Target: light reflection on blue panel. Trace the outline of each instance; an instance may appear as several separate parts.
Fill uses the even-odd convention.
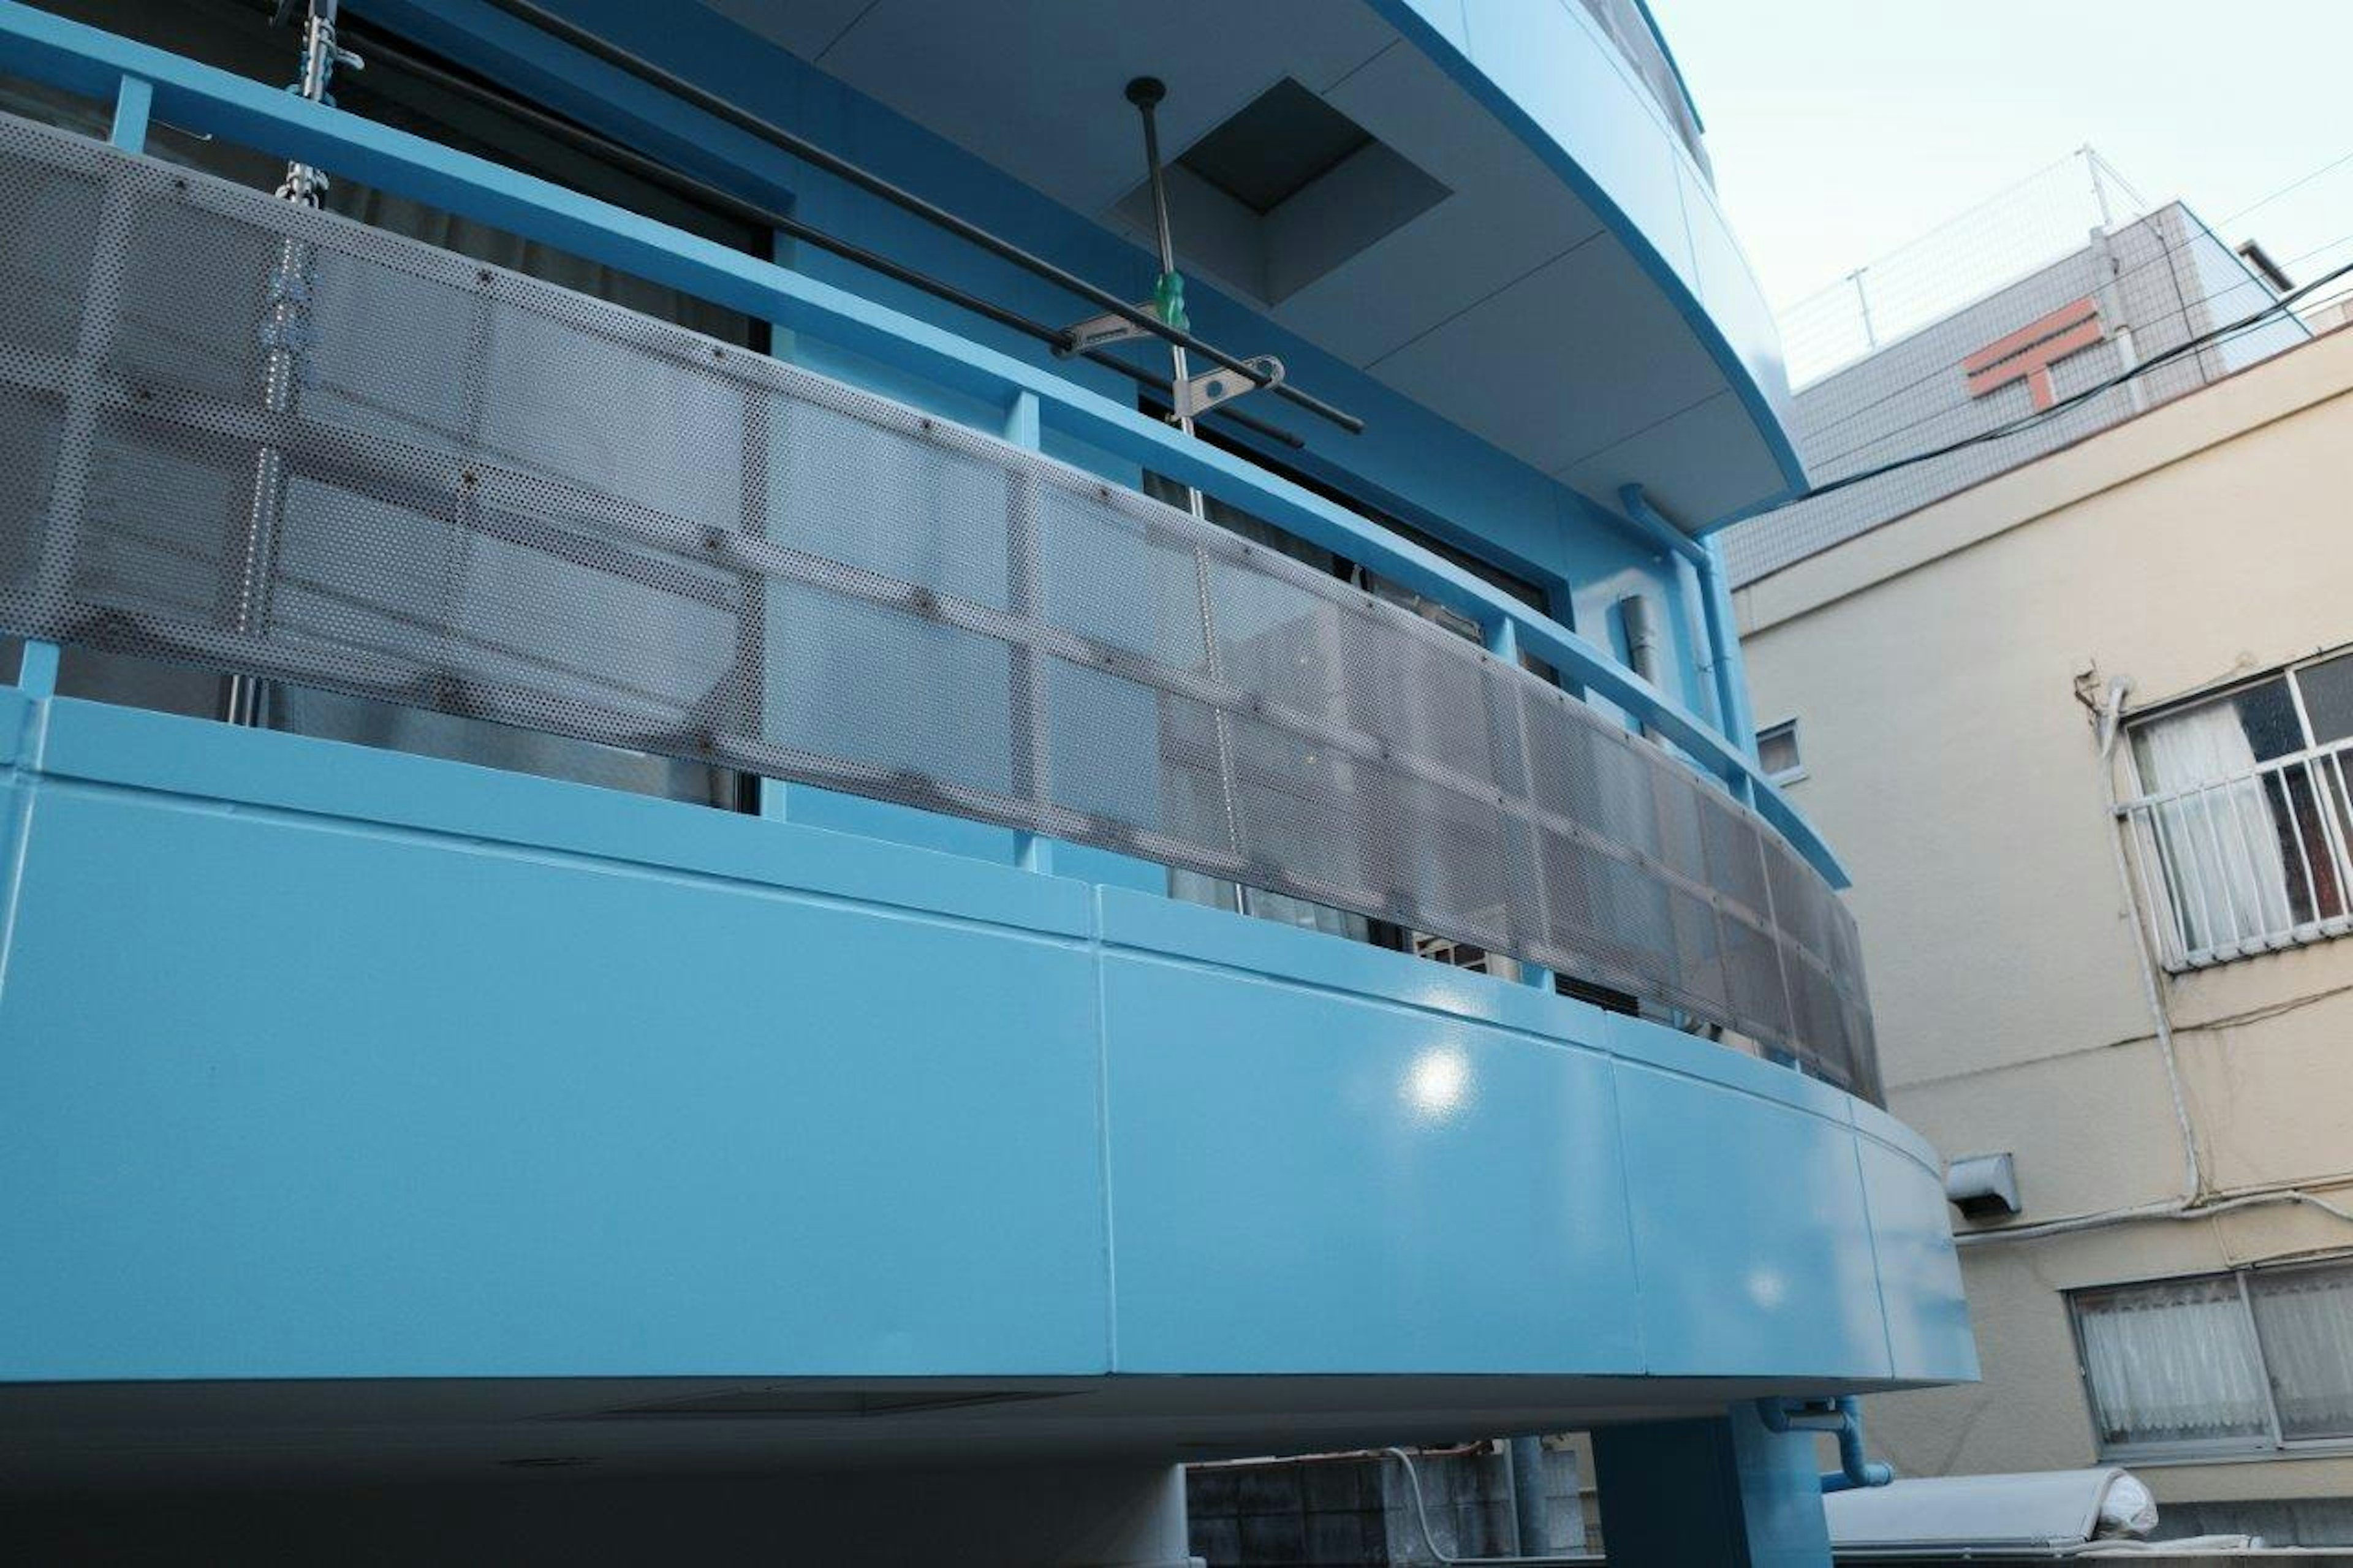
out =
[[[1852,1241],[1869,1227],[1849,1126],[1767,1102],[1720,1085],[1621,1063],[1616,1069],[1629,1184],[1653,1373],[1694,1375],[1727,1374],[1764,1355],[1825,1374],[1885,1375],[1889,1358],[1872,1254]]]
[[[1895,1374],[1914,1378],[1972,1379],[1978,1375],[1978,1363],[1940,1172],[1866,1136],[1857,1141]]]

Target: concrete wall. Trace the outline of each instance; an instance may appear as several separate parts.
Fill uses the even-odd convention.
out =
[[[2168,1199],[2181,1192],[2182,1155],[2136,950],[2135,912],[2119,883],[2091,712],[2077,693],[2130,678],[2130,710],[2352,641],[2353,332],[2338,332],[1778,572],[1742,591],[1739,606],[1759,721],[1797,716],[1808,776],[1791,794],[1849,857],[1894,1111],[1947,1153],[2014,1150],[2029,1223]],[[2096,1452],[2062,1290],[2353,1247],[2353,1226],[2312,1210],[2264,1205],[2197,1222],[2147,1222],[2039,1240],[1964,1246],[1965,1275],[1986,1372],[1980,1385],[1873,1400],[1873,1439],[1907,1473],[1980,1472],[2088,1464]],[[2232,1194],[2298,1184],[2341,1197],[2353,1172],[2346,1051],[2353,1023],[2353,944],[2338,941],[2161,980],[2209,1183]],[[2165,1502],[2316,1497],[2353,1490],[2353,1457],[2137,1467]]]

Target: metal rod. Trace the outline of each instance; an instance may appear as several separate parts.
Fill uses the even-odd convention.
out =
[[[276,574],[276,558],[284,520],[287,467],[285,452],[272,444],[257,451],[247,523],[239,544],[237,570],[228,611],[232,631],[257,635],[267,629]],[[263,406],[269,414],[282,415],[293,410],[301,377],[301,348],[309,327],[313,252],[310,243],[290,237],[281,239],[269,285],[264,327]],[[293,90],[309,102],[323,102],[335,66],[344,58],[337,43],[338,0],[310,0],[304,26],[301,69]],[[247,674],[231,674],[222,689],[221,717],[232,724],[252,727],[262,723],[266,682]],[[321,206],[329,180],[319,167],[299,160],[290,163],[276,195],[288,202],[314,208]]]
[[[1140,114],[1160,271],[1165,276],[1176,270],[1176,258],[1156,131],[1156,107],[1166,97],[1166,86],[1156,78],[1140,77],[1128,82],[1124,94]],[[1190,378],[1186,346],[1172,341],[1170,349],[1173,385],[1181,385]],[[1187,510],[1195,518],[1206,521],[1205,504],[1198,489],[1187,485]],[[1175,413],[1170,421],[1181,433],[1193,435],[1196,424],[1189,416]]]
[[[1113,314],[1146,332],[1197,353],[1347,431],[1361,434],[1363,421],[1284,382],[1272,381],[1261,371],[1083,279],[800,136],[611,42],[531,0],[489,0],[494,6],[818,168],[920,217]]]
[[[1022,314],[785,213],[679,170],[617,140],[437,65],[369,31],[364,38],[366,51],[440,89],[484,103],[548,136],[615,164],[635,175],[751,226],[767,227],[977,315],[1039,342],[1060,348],[1069,342],[1067,331]],[[1166,380],[1099,349],[1078,355],[1174,401],[1173,386]],[[1291,448],[1303,447],[1303,439],[1295,434],[1227,405],[1213,412],[1217,417]]]

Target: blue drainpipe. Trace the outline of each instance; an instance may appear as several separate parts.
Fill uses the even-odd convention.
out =
[[[1756,739],[1735,616],[1720,548],[1714,540],[1694,540],[1672,524],[1651,506],[1640,484],[1626,484],[1618,492],[1623,516],[1673,559],[1679,579],[1699,602],[1694,606],[1702,628],[1717,725],[1723,733],[1752,759],[1756,756]]]
[[[1829,1402],[1769,1399],[1758,1402],[1759,1417],[1767,1429],[1776,1433],[1797,1431],[1831,1432],[1836,1436],[1841,1468],[1821,1474],[1820,1484],[1823,1493],[1888,1486],[1895,1478],[1891,1465],[1865,1459],[1859,1402],[1853,1395],[1844,1395]]]

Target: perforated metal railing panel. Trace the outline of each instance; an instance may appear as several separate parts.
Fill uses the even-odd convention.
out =
[[[0,625],[21,633],[437,710],[829,787],[1039,832],[1319,901],[1546,964],[1748,1035],[1868,1095],[1877,1092],[1856,948],[1848,915],[1820,879],[1751,812],[1661,750],[1442,627],[1177,510],[980,433],[563,289],[82,139],[7,121],[0,142]]]

